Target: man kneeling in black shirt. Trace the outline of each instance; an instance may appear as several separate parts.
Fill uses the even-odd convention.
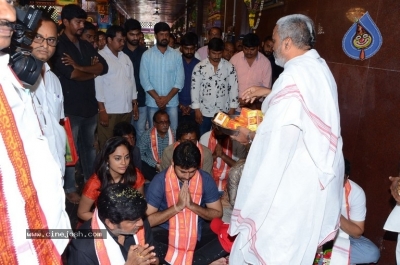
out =
[[[85,222],[76,233],[76,237],[71,242],[68,248],[69,252],[68,260],[68,264],[78,264],[82,265],[97,264],[132,264],[136,265],[153,264],[159,264],[159,261],[154,251],[153,240],[150,225],[146,219],[142,219],[145,215],[147,204],[144,198],[139,192],[124,184],[119,183],[110,185],[103,190],[100,195],[97,202],[97,207],[94,212],[92,219]]]

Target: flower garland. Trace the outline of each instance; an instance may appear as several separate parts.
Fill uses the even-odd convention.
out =
[[[254,4],[253,6],[252,0],[244,0],[244,2],[249,13],[249,23],[250,27],[254,30],[258,27],[262,13],[264,2],[264,0],[255,0]],[[258,7],[260,7],[257,21],[255,25],[254,24],[255,15],[258,9]]]
[[[254,7],[252,4],[252,0],[244,0],[244,2],[249,12],[250,13],[256,14],[255,13],[257,12],[258,6],[262,3],[260,2],[265,2],[261,0],[255,0]]]

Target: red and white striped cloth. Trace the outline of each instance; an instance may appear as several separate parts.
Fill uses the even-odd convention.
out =
[[[98,237],[94,239],[95,249],[98,260],[100,265],[116,265],[125,264],[125,260],[121,252],[120,247],[116,241],[112,237],[109,233],[105,226],[98,216],[98,212],[97,207],[93,214],[93,219],[92,217],[91,225],[92,229],[97,230],[101,229],[107,232],[107,237]],[[145,240],[144,229],[142,226],[133,237],[134,237],[136,245],[145,246]]]
[[[169,235],[168,250],[165,259],[169,264],[191,265],[192,263],[194,251],[197,243],[198,231],[198,215],[185,207],[183,210],[169,219]],[[178,202],[180,189],[179,180],[174,171],[174,167],[170,166],[166,173],[165,182],[165,191],[168,207],[175,206]],[[200,205],[203,191],[202,178],[198,170],[191,179],[189,183],[189,190],[193,203]]]

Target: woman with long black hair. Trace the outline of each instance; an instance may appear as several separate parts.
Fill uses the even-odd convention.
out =
[[[140,170],[135,167],[133,162],[131,150],[129,142],[123,137],[114,137],[107,140],[99,155],[98,155],[95,167],[95,173],[90,178],[85,185],[79,205],[77,214],[79,218],[85,221],[91,219],[93,214],[91,210],[93,204],[95,204],[100,193],[104,188],[111,184],[118,183],[125,183],[136,189],[143,194],[144,192],[144,184],[145,180]]]

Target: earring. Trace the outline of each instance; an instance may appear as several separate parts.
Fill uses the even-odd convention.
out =
[[[109,170],[109,164],[107,162],[106,170]]]

